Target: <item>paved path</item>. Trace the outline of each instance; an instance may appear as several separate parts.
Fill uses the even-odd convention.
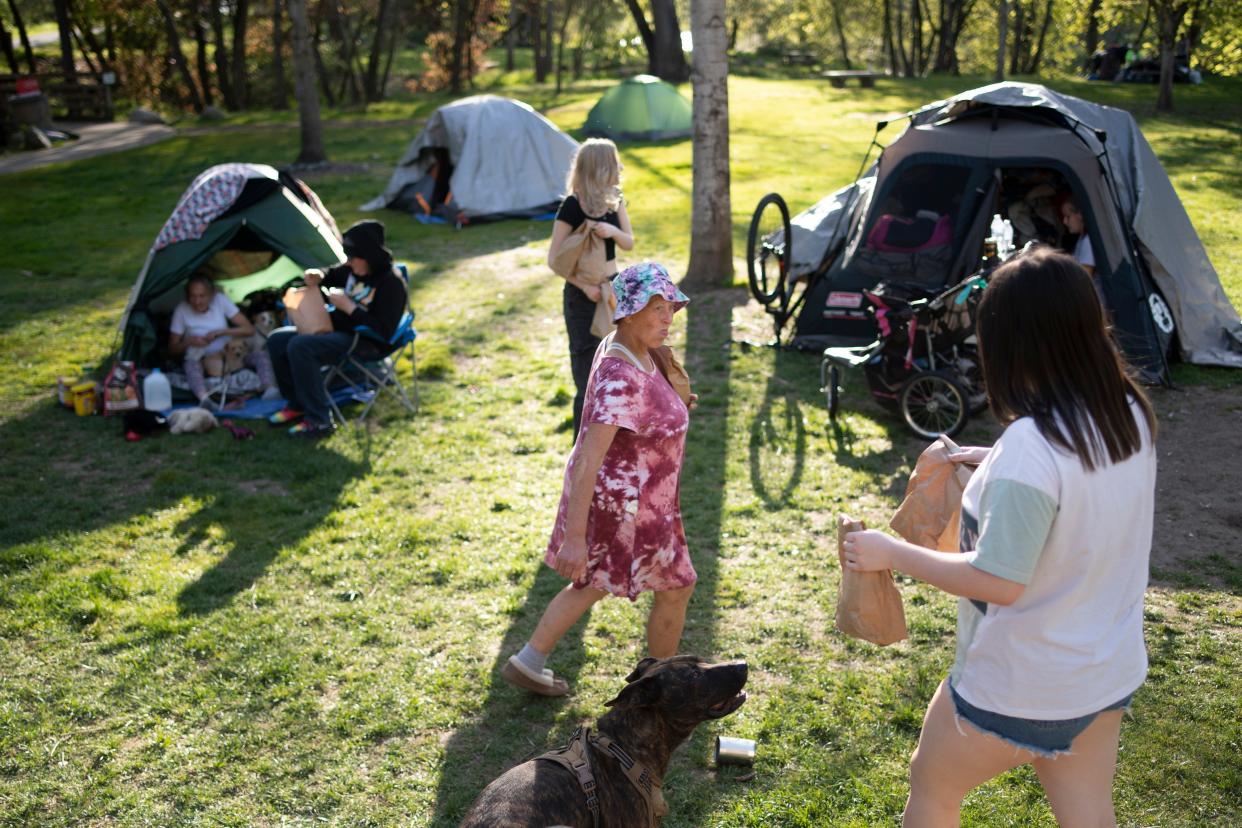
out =
[[[18,152],[0,155],[0,174],[23,171],[55,163],[73,161],[147,145],[178,135],[189,136],[232,131],[277,130],[290,131],[300,129],[297,121],[269,124],[204,125],[180,128],[164,125],[130,123],[124,120],[110,123],[56,124],[80,135],[78,140],[62,142],[50,149]],[[410,139],[416,136],[427,119],[416,119],[324,121],[324,130],[370,128],[406,128]]]
[[[177,131],[171,126],[155,124],[136,124],[123,121],[109,123],[75,124],[59,125],[79,135],[79,139],[61,142],[49,149],[10,153],[0,156],[0,174],[23,171],[51,164],[78,160],[147,145],[172,137]]]

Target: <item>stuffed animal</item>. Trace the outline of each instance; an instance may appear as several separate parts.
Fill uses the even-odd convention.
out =
[[[195,407],[173,410],[168,417],[169,430],[171,434],[192,433],[203,433],[209,431],[217,425],[216,419],[212,413],[202,408]]]

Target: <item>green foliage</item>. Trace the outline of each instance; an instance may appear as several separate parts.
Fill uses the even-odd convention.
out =
[[[115,341],[115,324],[148,247],[186,184],[208,164],[239,159],[282,165],[297,154],[296,129],[259,127],[197,132],[137,150],[0,178],[0,225],[6,228],[6,260],[0,272],[0,453],[8,467],[0,491],[0,825],[454,825],[479,789],[507,766],[564,740],[579,722],[597,716],[640,655],[647,599],[603,602],[557,649],[551,665],[573,683],[576,694],[560,702],[525,697],[498,680],[497,666],[523,642],[562,581],[540,563],[563,474],[572,383],[564,350],[559,281],[543,267],[548,224],[513,221],[455,231],[384,213],[393,251],[411,265],[423,407],[416,418],[381,403],[370,425],[310,446],[266,429],[245,444],[219,432],[124,442],[115,420],[75,418],[50,401],[56,375],[104,361]],[[868,399],[858,377],[848,377],[841,432],[829,430],[814,357],[744,344],[770,335],[766,315],[737,287],[695,296],[673,334],[701,396],[687,450],[681,498],[700,584],[690,606],[684,649],[751,662],[750,700],[734,717],[703,727],[674,758],[665,789],[673,811],[665,826],[872,826],[896,823],[923,708],[953,656],[954,601],[903,578],[911,640],[883,649],[837,635],[832,620],[839,574],[832,545],[835,515],[845,510],[882,526],[922,446]],[[1178,588],[1152,590],[1145,619],[1153,669],[1123,730],[1117,786],[1120,825],[1235,825],[1242,810],[1242,746],[1238,570],[1222,549],[1223,588],[1192,571]],[[799,211],[853,178],[876,121],[978,81],[881,81],[876,90],[834,90],[819,82],[734,78],[731,87],[734,228],[739,246],[754,202],[776,189]],[[1060,89],[1134,110],[1171,174],[1235,304],[1242,304],[1242,182],[1236,169],[1242,120],[1236,83],[1187,90],[1176,118],[1153,117],[1153,90],[1066,82]],[[439,98],[420,98],[381,109],[391,126],[351,124],[338,112],[325,131],[329,155],[342,167],[308,179],[343,226],[363,216],[354,208],[381,190],[393,163]],[[684,270],[688,250],[690,142],[622,146],[638,255]],[[1052,825],[1052,814],[1028,769],[997,779],[967,798],[964,825]],[[577,128],[604,84],[579,85],[561,99],[507,77],[500,89],[538,104],[563,128]],[[718,733],[757,739],[756,778],[710,767],[711,743]],[[962,440],[988,441],[995,430],[978,419]]]

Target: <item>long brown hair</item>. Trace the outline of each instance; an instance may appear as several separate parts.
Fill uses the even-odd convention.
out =
[[[1130,407],[1129,399],[1137,400],[1154,441],[1157,417],[1144,391],[1132,377],[1111,336],[1105,314],[1090,276],[1072,257],[1046,246],[1026,251],[996,269],[979,305],[977,329],[983,372],[992,412],[1003,426],[1025,416],[1032,417],[1042,435],[1052,443],[1076,455],[1088,471],[1105,460],[1118,463],[1142,449],[1142,435]]]

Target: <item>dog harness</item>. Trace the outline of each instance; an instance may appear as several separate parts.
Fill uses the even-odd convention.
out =
[[[586,797],[594,828],[600,828],[600,806],[595,778],[591,768],[590,755],[586,747],[588,743],[617,760],[629,781],[642,797],[646,806],[647,817],[646,826],[655,828],[661,818],[667,814],[668,808],[662,794],[662,780],[646,766],[637,762],[615,741],[602,733],[592,733],[590,728],[579,726],[565,747],[542,754],[535,758],[554,762],[563,766],[573,773]]]

